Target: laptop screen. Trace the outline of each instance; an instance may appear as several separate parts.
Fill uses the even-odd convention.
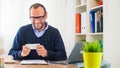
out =
[[[78,44],[77,42],[73,49],[67,61],[70,65],[72,63],[73,64],[79,62],[83,62],[83,54],[80,52],[83,50],[79,49],[84,45],[80,42]]]

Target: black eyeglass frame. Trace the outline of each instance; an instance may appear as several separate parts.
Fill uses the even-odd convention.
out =
[[[43,19],[45,17],[46,13],[42,16],[35,16],[37,17],[33,16],[28,17],[32,20],[38,19],[39,20]]]

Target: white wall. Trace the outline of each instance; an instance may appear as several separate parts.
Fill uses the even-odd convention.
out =
[[[11,46],[11,40],[13,40],[13,38],[16,33],[17,29],[18,29],[20,24],[23,22],[22,19],[22,13],[24,12],[21,11],[23,7],[21,6],[20,6],[22,2],[19,0],[14,0],[14,2],[13,2],[10,0],[1,0],[1,6],[0,11],[1,9],[0,14],[1,18],[0,19],[0,34],[2,41],[3,44],[0,43],[1,44],[0,47],[2,47],[6,50],[8,50]]]
[[[29,18],[29,8],[31,4],[38,2],[44,4],[48,12],[48,20],[47,18],[48,24],[49,24],[57,28],[58,28],[61,33],[63,40],[64,41],[67,53],[68,56],[71,51],[74,45],[74,34],[72,33],[76,33],[74,31],[73,25],[74,27],[74,0],[68,1],[70,0],[28,0],[30,1],[26,0],[1,0],[1,6],[0,11],[1,9],[0,17],[1,15],[0,22],[0,36],[4,37],[3,38],[3,45],[0,45],[0,47],[3,46],[3,48],[7,51],[11,48],[14,37],[20,26],[30,23],[31,23],[30,19]]]
[[[104,14],[105,14],[104,19],[105,23],[104,21],[104,60],[106,60],[111,63],[111,68],[120,68],[120,0],[103,0],[104,2],[104,10],[105,10]]]
[[[68,55],[69,56],[72,50],[75,45],[75,0],[67,0],[67,6],[66,10],[67,8],[66,15],[66,47]]]
[[[49,0],[47,6],[48,6],[48,10],[49,14],[48,12],[48,18],[49,24],[50,24],[56,27],[60,30],[62,37],[64,41],[67,53],[67,55],[68,57],[70,53],[74,46],[74,41],[75,43],[74,38],[75,40],[74,35],[75,35],[74,32],[75,34],[74,29],[74,0],[69,1],[71,0]]]

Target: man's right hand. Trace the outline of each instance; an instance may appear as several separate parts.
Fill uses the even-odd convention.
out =
[[[29,55],[29,54],[31,50],[28,46],[24,45],[22,47],[21,57],[25,57],[25,56]]]

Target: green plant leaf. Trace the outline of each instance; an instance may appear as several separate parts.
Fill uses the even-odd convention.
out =
[[[103,45],[102,41],[95,40],[94,42],[83,42],[83,46],[84,45],[82,49],[86,52],[103,52]]]

